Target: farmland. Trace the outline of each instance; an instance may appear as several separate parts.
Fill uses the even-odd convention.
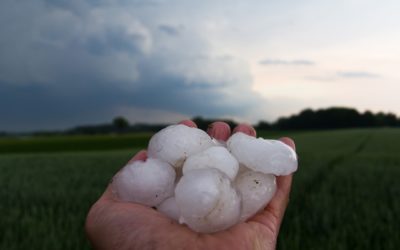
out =
[[[295,175],[290,203],[279,236],[278,249],[400,249],[400,182],[400,129],[353,129],[347,130],[283,133],[295,139],[299,158],[299,170]],[[102,192],[113,174],[138,150],[146,146],[150,134],[135,134],[126,136],[62,137],[38,138],[0,139],[0,249],[88,249],[89,245],[85,238],[83,227],[85,216],[90,206]],[[278,138],[280,134],[260,131],[260,136]]]

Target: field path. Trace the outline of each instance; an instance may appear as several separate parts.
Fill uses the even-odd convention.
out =
[[[298,197],[301,201],[307,204],[310,196],[309,194],[314,192],[315,190],[319,190],[325,181],[326,182],[330,174],[334,171],[336,167],[342,164],[346,161],[351,160],[354,156],[363,151],[370,141],[375,131],[367,131],[356,137],[359,141],[355,147],[348,151],[344,151],[344,152],[334,157],[323,165],[319,166],[318,169],[314,171],[313,176],[303,183],[303,192],[300,193]]]

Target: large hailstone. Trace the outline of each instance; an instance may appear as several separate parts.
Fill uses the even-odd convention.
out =
[[[126,166],[114,177],[113,186],[121,200],[138,203],[149,206],[155,206],[159,204],[167,198],[173,196],[174,191],[175,171],[168,163],[155,159],[150,158],[145,161],[136,161]]]
[[[161,203],[161,204],[157,206],[157,210],[163,213],[173,220],[178,221],[180,217],[180,211],[178,205],[177,206],[176,200],[174,196],[171,196],[173,197],[168,198]]]
[[[183,174],[189,171],[194,169],[209,168],[215,168],[226,174],[233,182],[236,176],[239,169],[239,164],[237,160],[233,157],[225,147],[217,146],[213,146],[203,151],[188,157],[183,166]]]
[[[283,142],[276,140],[268,140],[261,138],[257,138],[238,132],[231,136],[227,142],[227,147],[239,162],[248,168],[257,171],[268,174],[273,174],[277,176],[284,175],[288,175],[297,170],[297,156],[294,150]]]
[[[173,220],[187,224],[189,228],[197,232],[210,233],[224,230],[251,217],[266,206],[273,196],[276,190],[275,175],[287,175],[297,170],[297,160],[296,153],[290,147],[279,141],[258,139],[239,132],[233,135],[226,143],[213,139],[203,131],[196,128],[191,128],[184,125],[172,125],[155,134],[150,140],[148,150],[148,159],[144,161],[138,161],[128,165],[116,175],[113,185],[121,200],[134,202],[154,207]]]
[[[209,135],[205,132],[199,129],[186,126],[186,125],[178,124],[180,125],[172,125],[163,129],[154,135],[150,140],[147,153],[149,158],[156,158],[166,162],[177,168],[181,167],[186,158],[194,154],[202,151],[214,145],[214,143]]]
[[[186,172],[177,185],[175,192],[176,203],[180,209],[181,215],[180,221],[186,224],[192,229],[197,232],[210,233],[226,229],[238,222],[240,214],[240,209],[241,203],[240,196],[232,186],[229,178],[219,170],[211,168],[197,169]]]
[[[242,206],[241,210],[240,221],[244,221],[251,217],[259,211],[265,207],[275,194],[277,186],[276,185],[276,179],[274,175],[270,174],[265,174],[260,172],[250,171],[246,171],[237,176],[234,185],[241,195],[242,201]]]

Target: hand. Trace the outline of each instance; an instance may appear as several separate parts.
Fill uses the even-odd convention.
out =
[[[227,230],[211,234],[202,234],[191,231],[187,226],[178,224],[156,210],[139,204],[124,202],[120,201],[113,192],[110,184],[99,200],[91,207],[86,220],[85,230],[90,241],[95,249],[196,249],[275,249],[279,229],[288,203],[292,180],[292,175],[277,177],[277,192],[265,209],[247,221],[236,225]],[[231,131],[228,125],[222,122],[216,122],[211,124],[207,132],[216,139],[225,141],[231,136]],[[242,124],[235,128],[233,132],[243,132],[252,136],[256,135],[255,129],[248,125]],[[129,162],[147,159],[146,151],[140,151]],[[295,149],[294,142],[289,138],[281,138],[281,141]],[[184,121],[180,123],[192,127],[197,127],[192,121]]]

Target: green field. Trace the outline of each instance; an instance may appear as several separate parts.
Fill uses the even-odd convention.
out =
[[[279,238],[278,249],[400,249],[400,129],[366,129],[364,130],[343,130],[312,132],[297,132],[289,135],[295,139],[299,158],[299,170],[295,175],[290,204],[286,214]],[[0,139],[0,249],[88,249],[89,245],[85,238],[83,227],[85,216],[90,206],[102,192],[112,176],[138,149],[146,146],[150,134],[139,134],[126,136],[67,137]],[[279,137],[277,133],[262,132],[263,137]]]

